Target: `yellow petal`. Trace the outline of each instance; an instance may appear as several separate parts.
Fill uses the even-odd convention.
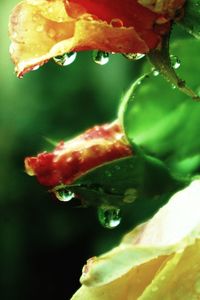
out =
[[[150,50],[146,43],[135,30],[133,27],[114,27],[106,22],[101,20],[97,20],[87,13],[76,19],[68,16],[65,10],[64,2],[60,0],[54,1],[30,0],[19,3],[15,8],[10,18],[9,27],[9,32],[12,42],[10,48],[11,57],[16,67],[15,69],[17,73],[18,77],[31,70],[40,66],[53,57],[74,51],[97,49],[108,52],[114,52],[127,53],[131,52],[138,53],[146,53]],[[150,31],[149,36],[152,40],[153,45],[157,44],[159,40],[159,36]]]
[[[89,299],[102,300],[114,299],[117,300],[132,300],[136,299],[145,300],[158,300],[162,298],[168,300],[185,299],[197,299],[199,290],[198,287],[200,271],[200,267],[198,262],[200,259],[200,203],[199,199],[200,195],[200,180],[195,180],[188,187],[177,193],[170,199],[169,203],[159,210],[157,214],[148,222],[139,226],[127,235],[125,236],[120,245],[107,253],[93,260],[81,278],[83,285],[78,292],[74,295],[73,300]],[[141,281],[138,285],[138,280]]]

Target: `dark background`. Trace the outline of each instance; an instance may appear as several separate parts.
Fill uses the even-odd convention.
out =
[[[112,55],[108,64],[104,66],[99,66],[92,61],[92,53],[79,53],[75,62],[70,66],[63,68],[51,62],[34,72],[29,73],[21,80],[17,79],[14,73],[14,68],[8,54],[9,41],[7,31],[8,16],[17,1],[0,0],[0,54],[0,156],[1,160],[0,169],[0,274],[0,282],[2,286],[0,290],[2,300],[45,299],[52,300],[69,299],[79,286],[79,279],[82,267],[87,259],[109,249],[118,242],[127,223],[123,221],[121,226],[113,231],[102,228],[98,222],[95,210],[74,208],[75,204],[68,204],[57,201],[50,195],[46,189],[38,184],[35,179],[25,174],[23,162],[24,158],[52,148],[45,138],[51,139],[55,141],[71,138],[93,125],[111,121],[117,116],[117,109],[120,98],[136,75],[140,66],[140,62],[129,63],[122,55]]]

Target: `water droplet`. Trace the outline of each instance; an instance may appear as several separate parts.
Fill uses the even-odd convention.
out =
[[[159,71],[158,70],[154,70],[153,73],[153,74],[155,77],[159,75]]]
[[[102,206],[98,208],[98,218],[102,226],[109,229],[112,229],[116,227],[120,224],[121,220],[121,218],[120,209],[112,206]]]
[[[131,60],[135,61],[133,60],[138,60],[144,57],[145,55],[146,54],[136,53],[125,53],[123,54],[127,59]]]
[[[58,200],[65,202],[69,202],[71,200],[75,197],[75,194],[72,192],[64,188],[60,189],[55,191],[55,196],[56,196]]]
[[[110,24],[114,27],[122,27],[123,25],[123,23],[121,19],[115,18],[111,20]]]
[[[84,266],[83,265],[82,272],[82,276],[86,276],[90,270],[92,266],[92,265],[95,261],[97,257],[96,256],[92,256],[94,257],[89,258]]]
[[[52,28],[50,28],[48,32],[48,36],[51,38],[54,38],[56,34],[56,31]]]
[[[115,168],[116,170],[120,170],[122,168],[118,165],[116,165]]]
[[[163,274],[160,278],[161,281],[164,281],[166,278]]]
[[[110,53],[101,51],[95,50],[93,52],[93,58],[94,62],[98,64],[103,65],[107,64],[109,61],[109,54]]]
[[[174,69],[178,69],[180,67],[181,63],[177,56],[173,55],[170,55],[171,62],[172,66]]]
[[[128,203],[133,203],[138,197],[138,191],[136,189],[132,188],[126,190],[124,195],[123,202]]]
[[[108,177],[111,177],[112,175],[113,174],[109,171],[105,171],[105,175]]]
[[[38,32],[42,32],[44,28],[43,25],[38,25],[36,28],[37,33]]]
[[[57,56],[53,58],[56,63],[61,66],[66,66],[71,64],[75,61],[77,54],[76,52],[69,52],[71,53],[66,53],[60,56]]]
[[[153,286],[151,290],[153,291],[151,292],[155,292],[158,291],[158,287],[157,286]]]
[[[170,85],[172,86],[172,89],[176,89],[176,85],[174,84]]]

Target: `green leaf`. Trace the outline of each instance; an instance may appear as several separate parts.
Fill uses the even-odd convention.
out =
[[[200,121],[200,102],[190,101],[190,98],[183,94],[177,89],[175,89],[159,75],[155,77],[152,72],[151,75],[140,78],[141,83],[136,82],[132,85],[122,102],[120,109],[120,118],[127,136],[134,148],[135,144],[141,147],[148,153],[164,161],[171,170],[180,176],[190,176],[200,173],[200,141],[199,137]],[[198,60],[200,49],[200,43],[195,40],[180,40],[172,48],[172,53],[176,55],[181,61],[181,65],[179,69],[181,76],[186,79],[193,89],[198,92],[200,85]]]
[[[134,154],[132,156],[107,163],[88,172],[75,181],[72,185],[56,187],[56,191],[64,189],[73,193],[79,198],[83,200],[83,205],[87,206],[120,208],[125,207],[124,210],[128,209],[132,216],[132,221],[135,224],[140,223],[152,216],[161,206],[167,202],[172,194],[188,183],[189,182],[181,182],[171,176],[168,170],[161,161],[151,157],[138,154]]]
[[[200,39],[200,1],[198,0],[187,0],[185,6],[184,12],[184,16],[179,22],[189,33],[198,39]]]

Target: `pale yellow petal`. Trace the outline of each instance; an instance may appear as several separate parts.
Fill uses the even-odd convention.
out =
[[[73,300],[91,299],[100,300],[100,299],[131,300],[137,299],[144,300],[160,300],[158,299],[174,300],[178,299],[189,300],[188,295],[192,296],[194,300],[199,299],[197,295],[200,270],[199,262],[200,256],[200,180],[198,179],[191,183],[188,187],[177,193],[170,199],[169,203],[159,210],[157,214],[148,222],[139,226],[127,235],[125,236],[120,245],[107,253],[95,259],[88,265],[87,272],[83,273],[81,280],[83,285],[79,291],[74,296]],[[136,281],[141,278],[142,284],[138,285]],[[181,284],[183,276],[184,288]],[[174,293],[177,298],[171,298]],[[194,286],[197,288],[194,293]],[[179,297],[184,294],[182,298]]]

